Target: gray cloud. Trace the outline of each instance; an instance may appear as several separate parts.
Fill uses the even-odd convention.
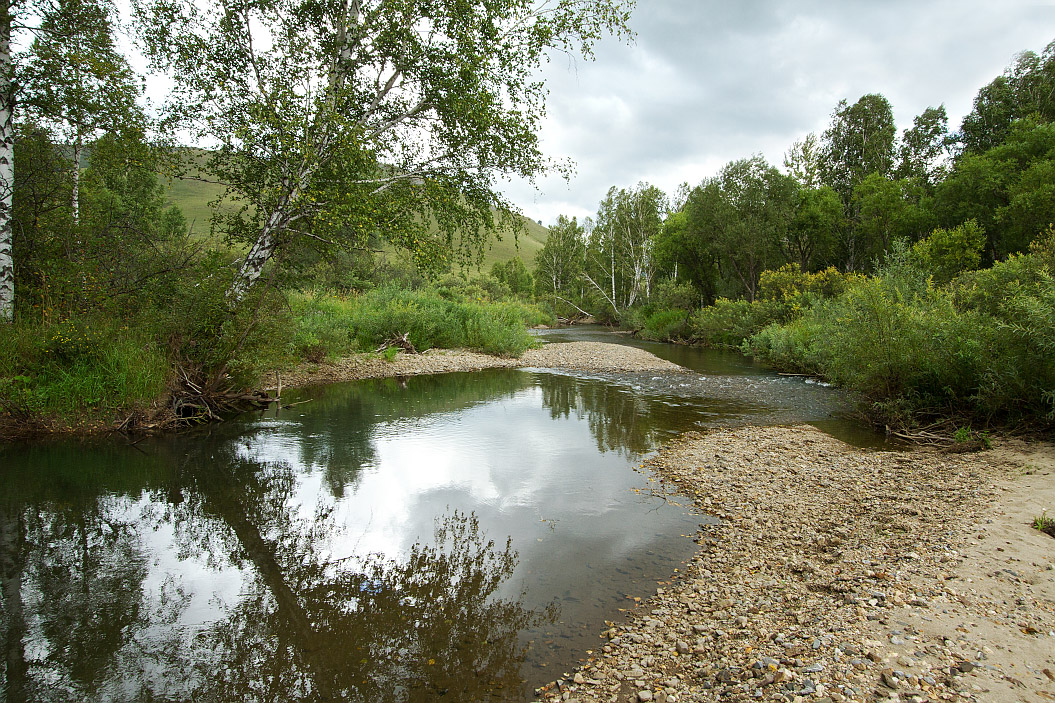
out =
[[[578,172],[569,185],[558,178],[540,179],[538,192],[521,183],[511,183],[506,192],[531,217],[550,224],[560,213],[582,216],[593,213],[609,186],[627,187],[645,179],[671,193],[682,180],[697,183],[729,161],[759,153],[778,166],[788,145],[812,131],[823,131],[838,101],[878,91],[892,103],[899,130],[911,125],[912,118],[931,105],[945,104],[955,129],[979,88],[1003,71],[1019,50],[1041,51],[1055,36],[1055,3],[1008,0],[998,4],[984,0],[888,1],[840,0],[789,1],[639,0],[632,23],[638,37],[631,47],[607,39],[598,46],[594,63],[555,58],[544,72],[550,91],[548,118],[541,135],[548,154],[574,159]]]

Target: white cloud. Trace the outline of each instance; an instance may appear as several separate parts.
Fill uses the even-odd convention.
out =
[[[598,48],[596,62],[554,60],[544,71],[550,89],[549,115],[540,135],[548,155],[573,158],[578,172],[569,185],[559,178],[539,179],[539,193],[524,183],[511,183],[505,191],[532,218],[550,224],[558,214],[591,215],[610,186],[629,187],[644,179],[672,193],[680,182],[698,183],[729,161],[759,152],[777,166],[789,145],[811,131],[823,131],[839,99],[854,101],[866,93],[881,92],[892,104],[899,130],[929,106],[945,103],[953,129],[958,126],[978,89],[1001,73],[1020,50],[1042,51],[1055,37],[1055,3],[1030,1],[940,0],[936,2],[840,0],[786,1],[640,0],[631,23],[639,35],[633,47],[606,39]]]

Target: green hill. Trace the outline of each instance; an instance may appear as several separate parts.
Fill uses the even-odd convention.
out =
[[[203,236],[208,234],[212,215],[212,208],[209,204],[223,192],[223,187],[218,184],[190,178],[165,179],[167,204],[178,206],[197,235]],[[503,262],[519,256],[528,268],[533,270],[537,253],[543,246],[549,234],[548,229],[529,219],[524,218],[525,231],[520,234],[516,242],[510,234],[505,234],[501,240],[493,240],[491,247],[485,254],[480,267],[481,271],[488,271],[495,262]]]

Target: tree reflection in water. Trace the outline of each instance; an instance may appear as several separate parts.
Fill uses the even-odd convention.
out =
[[[517,557],[509,542],[501,549],[483,535],[476,517],[455,512],[438,521],[432,545],[417,544],[400,561],[376,556],[329,557],[339,530],[325,507],[306,518],[296,511],[293,469],[280,463],[261,464],[231,456],[209,464],[191,472],[195,499],[183,503],[188,518],[182,535],[195,544],[227,544],[233,564],[252,567],[237,603],[229,606],[225,618],[201,632],[194,643],[194,689],[190,697],[196,701],[352,700],[391,701],[516,699],[522,696],[520,631],[554,617],[552,613],[530,611],[517,602],[492,597],[516,567]]]
[[[432,543],[416,545],[400,560],[371,556],[331,556],[341,532],[326,504],[306,514],[296,497],[297,477],[287,464],[238,458],[237,445],[195,451],[178,458],[153,457],[168,469],[153,473],[139,489],[126,485],[123,497],[100,488],[65,503],[26,490],[0,497],[0,565],[3,577],[2,626],[4,658],[0,678],[0,698],[10,702],[43,700],[292,701],[522,700],[523,696],[521,630],[555,619],[553,611],[529,611],[520,600],[500,600],[494,595],[516,567],[517,553],[486,538],[475,516],[454,512],[438,520]],[[227,578],[240,570],[242,579],[239,593],[214,594],[209,612],[196,621],[185,616],[191,598],[177,576],[145,586],[151,560],[143,549],[142,535],[158,529],[174,529],[180,558]],[[152,508],[143,491],[154,497]]]

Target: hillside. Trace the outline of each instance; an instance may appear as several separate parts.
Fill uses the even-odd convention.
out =
[[[217,184],[191,179],[165,179],[167,204],[176,205],[180,208],[195,232],[200,235],[208,235],[212,210],[209,204],[222,192],[222,187]],[[485,255],[480,268],[484,271],[488,271],[494,263],[506,261],[518,256],[530,269],[534,269],[536,255],[543,246],[549,234],[548,228],[524,217],[525,230],[516,241],[508,233],[500,240],[493,241],[491,248]]]

